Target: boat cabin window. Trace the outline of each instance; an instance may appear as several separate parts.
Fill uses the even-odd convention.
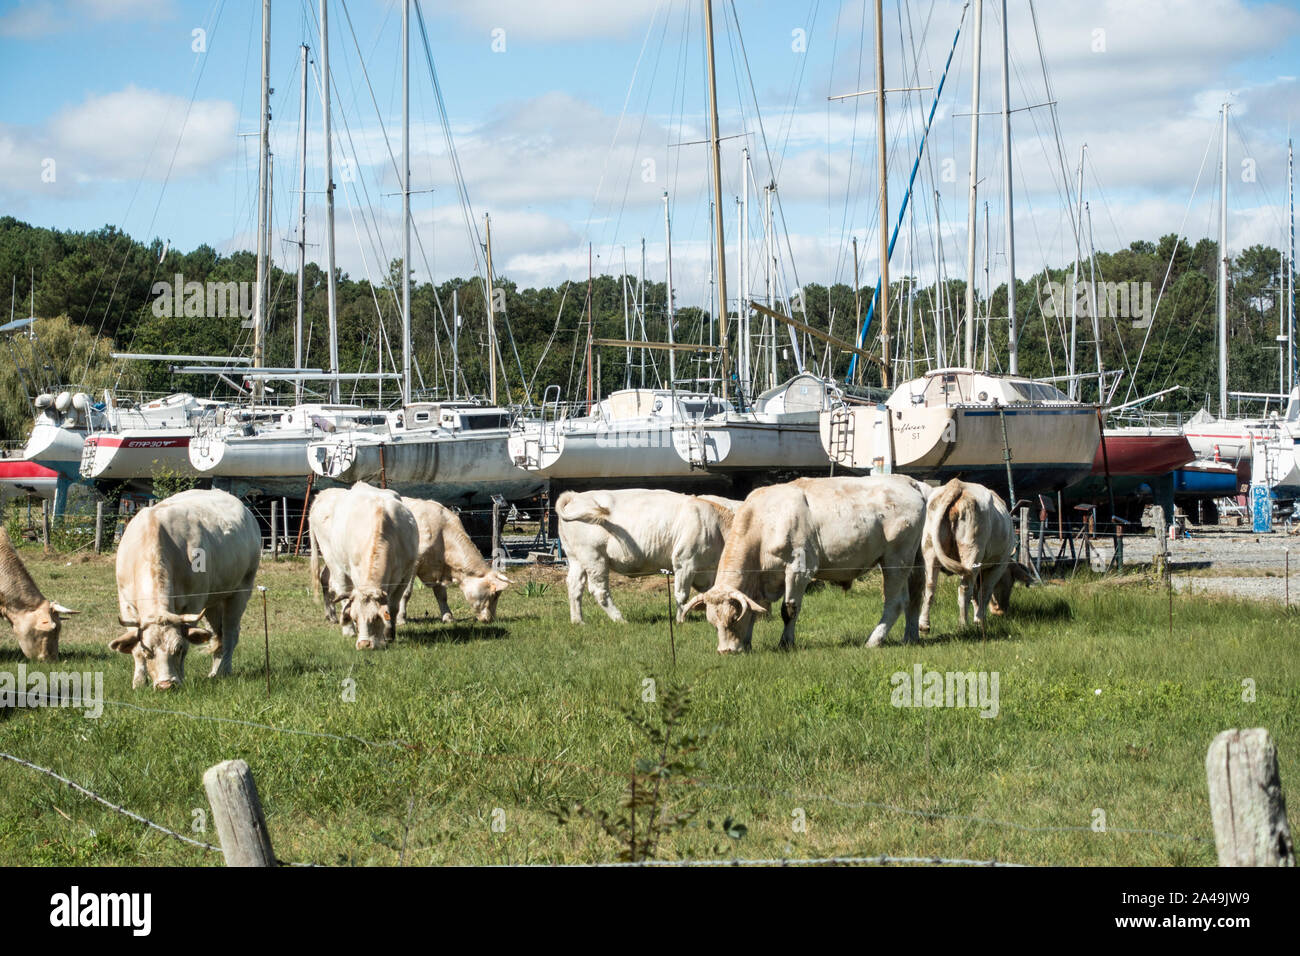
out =
[[[710,417],[725,412],[725,407],[719,401],[706,397],[693,398],[681,398],[681,404],[687,416],[693,419]]]
[[[482,430],[496,428],[503,428],[509,425],[509,413],[495,411],[484,413],[461,413],[460,418],[460,427],[465,430]]]
[[[1013,383],[1007,383],[1008,398],[1013,401],[1062,402],[1070,400],[1060,390],[1049,384],[1029,381],[1017,381]]]

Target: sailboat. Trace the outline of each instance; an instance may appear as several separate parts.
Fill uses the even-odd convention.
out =
[[[731,400],[727,316],[728,304],[716,78],[711,0],[705,0],[704,16],[710,122],[709,135],[718,344],[691,346],[672,341],[671,229],[665,204],[670,342],[664,343],[635,342],[635,346],[669,351],[668,388],[625,388],[597,401],[590,393],[591,369],[588,361],[589,398],[583,415],[559,404],[558,387],[539,420],[518,422],[509,439],[510,458],[517,466],[551,480],[553,488],[609,488],[653,485],[698,491],[712,490],[743,494],[756,485],[803,475],[826,475],[830,469],[818,437],[817,416],[835,400],[833,385],[805,371],[745,402],[743,388],[737,402]],[[706,352],[720,360],[719,394],[701,389],[678,389],[673,356],[680,351]],[[739,367],[735,382],[747,385],[750,378],[749,308],[742,252],[741,294],[738,298]],[[766,316],[811,330],[765,306]],[[634,343],[591,339],[593,344],[626,347]],[[746,209],[750,176],[746,151],[744,172]]]
[[[820,435],[825,452],[836,465],[857,473],[896,471],[922,479],[943,481],[955,477],[986,484],[1013,498],[1020,494],[1060,490],[1089,474],[1102,437],[1097,406],[1076,402],[1055,386],[1019,375],[1015,302],[1014,213],[1012,185],[1006,3],[1002,3],[1002,121],[1008,269],[1009,374],[1001,375],[975,368],[975,246],[982,0],[973,0],[973,61],[964,366],[939,368],[897,386],[883,404],[844,402],[820,416]],[[892,243],[883,248],[880,317],[887,318],[888,256]],[[888,218],[885,172],[881,169],[882,239]],[[877,23],[878,88],[884,91],[880,27]],[[885,157],[883,116],[878,122],[879,154]],[[883,92],[878,94],[878,118],[883,111]]]
[[[316,476],[344,483],[365,481],[453,505],[486,504],[497,495],[514,501],[532,497],[545,489],[545,480],[514,465],[506,447],[513,413],[498,404],[496,318],[494,300],[490,217],[485,216],[486,254],[485,300],[488,312],[489,404],[454,400],[438,402],[417,401],[412,394],[412,352],[409,267],[411,250],[409,103],[409,0],[402,0],[403,152],[402,181],[404,242],[402,292],[403,340],[402,407],[379,424],[366,427],[357,423],[311,440],[306,449],[306,464]]]
[[[1221,107],[1220,208],[1218,296],[1218,369],[1219,375],[1218,416],[1203,407],[1182,428],[1198,459],[1181,470],[1177,478],[1188,496],[1229,497],[1244,494],[1252,482],[1267,485],[1276,499],[1300,498],[1300,462],[1297,458],[1297,441],[1300,437],[1300,387],[1292,386],[1283,418],[1267,410],[1270,400],[1283,398],[1284,393],[1234,393],[1240,398],[1265,400],[1265,414],[1247,417],[1229,414],[1227,285],[1228,279],[1227,224],[1227,152],[1229,103]],[[1294,295],[1292,291],[1290,326],[1280,337],[1294,377]],[[1291,151],[1288,147],[1288,201],[1293,204],[1291,189]],[[1285,389],[1287,382],[1283,379],[1278,386]]]

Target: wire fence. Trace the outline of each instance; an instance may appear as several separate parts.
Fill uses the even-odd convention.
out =
[[[875,810],[925,819],[951,821],[1031,833],[1079,833],[1133,835],[1196,844],[1214,843],[1212,839],[1151,828],[1135,827],[1031,824],[976,815],[923,810],[876,801],[851,801],[820,793],[803,793],[761,784],[734,784],[695,778],[663,780],[664,785],[727,793],[757,793],[799,805],[820,803],[848,810]],[[397,738],[375,740],[356,735],[287,727],[220,715],[199,714],[172,708],[148,707],[126,701],[103,699],[101,703],[139,712],[235,726],[284,735],[356,744],[367,748],[438,752],[461,759],[546,766],[627,781],[631,773],[533,755],[469,750],[433,741],[410,741]],[[919,865],[1012,866],[1024,865],[1002,860],[936,856],[901,856],[880,854],[872,855],[802,858],[645,860],[634,863],[593,863],[589,866],[742,866],[906,864]],[[193,839],[127,809],[52,770],[5,752],[0,757],[51,777],[104,806],[179,841],[207,851],[217,851],[221,848]],[[325,864],[279,862],[283,865],[318,866]],[[33,694],[28,696],[51,703],[49,696]]]

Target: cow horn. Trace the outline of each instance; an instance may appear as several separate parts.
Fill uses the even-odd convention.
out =
[[[51,601],[51,608],[60,615],[74,615],[81,612],[66,607],[60,604]]]
[[[705,592],[697,595],[685,604],[682,608],[682,615],[690,614],[707,602],[707,597]]]
[[[193,613],[184,613],[180,614],[172,613],[167,613],[160,615],[160,621],[171,624],[191,626],[197,623],[203,617],[203,611]]]
[[[133,621],[120,617],[119,618],[119,622],[122,627],[138,629],[140,625],[138,621]]]

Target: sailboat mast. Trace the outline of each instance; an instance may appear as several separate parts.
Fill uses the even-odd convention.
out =
[[[722,201],[720,151],[720,134],[717,105],[716,74],[714,59],[712,0],[705,0],[705,18],[709,104],[711,131],[711,158],[714,206],[713,214],[716,251],[716,265],[718,294],[717,309],[718,337],[720,362],[721,398],[726,402],[728,395],[727,302],[725,244]]]
[[[641,259],[638,284],[639,292],[639,314],[643,342],[648,338],[646,323],[645,282],[646,260],[646,243],[644,235],[641,239]],[[647,350],[643,347],[640,351],[640,386],[645,387],[645,376],[647,357]]]
[[[1226,193],[1227,187],[1228,113],[1229,105],[1225,102],[1222,108],[1220,207],[1218,294],[1219,398],[1219,412],[1221,418],[1228,418],[1228,386],[1227,363],[1228,340],[1227,303],[1228,255],[1227,250],[1227,212]]]
[[[489,371],[489,398],[492,405],[498,405],[498,395],[496,357],[497,347],[496,338],[494,301],[495,295],[490,226],[490,215],[485,214],[486,263],[487,284]]]
[[[252,365],[257,368],[264,367],[264,330],[268,298],[268,277],[267,258],[269,253],[267,235],[268,206],[270,89],[269,84],[270,54],[270,0],[262,0],[262,40],[259,151],[259,177],[256,280],[257,293],[253,326],[253,344]],[[263,382],[254,378],[252,385],[252,397],[256,400],[262,398]]]
[[[886,133],[885,116],[885,93],[883,39],[883,0],[876,0],[875,8],[876,56],[876,99],[877,143],[880,214],[881,283],[880,288],[881,352],[882,356],[881,375],[882,387],[890,387],[891,353],[889,314],[889,231]]]
[[[666,250],[666,303],[667,341],[671,347],[674,342],[674,313],[672,271],[671,225],[668,193],[665,189],[663,196]],[[668,351],[669,389],[675,388],[676,375],[675,370],[675,350],[671,348]]]
[[[298,267],[295,323],[294,342],[294,367],[301,370],[303,359],[303,341],[306,251],[305,233],[306,223],[307,100],[309,47],[305,44],[301,44],[301,85],[299,119],[299,128],[302,138],[299,162],[299,192]],[[302,380],[298,379],[295,384],[295,402],[302,402]]]
[[[1008,27],[1006,0],[1002,0],[1001,8],[1002,24],[1002,53],[1001,76],[1003,105],[1002,112],[1002,124],[1005,180],[1004,184],[1006,215],[1008,278],[1007,312],[1008,320],[1008,349],[1009,371],[1012,375],[1018,374],[1018,337],[1016,307],[1016,285],[1013,186],[1013,160],[1011,146]]]
[[[1288,139],[1288,212],[1289,234],[1289,253],[1287,273],[1288,345],[1290,359],[1289,364],[1288,393],[1296,387],[1296,365],[1295,320],[1294,312],[1295,296],[1294,282],[1295,264],[1294,192],[1293,187],[1293,171],[1294,167],[1292,142]]]
[[[333,376],[330,385],[331,401],[337,404],[340,399],[339,366],[337,324],[337,305],[335,269],[334,181],[332,175],[332,151],[328,22],[328,0],[320,0],[320,41],[322,76],[323,131],[326,193],[326,232],[325,237],[327,268],[327,307],[329,338],[329,370]]]
[[[977,209],[977,193],[978,127],[980,94],[982,0],[974,0],[972,76],[972,104],[971,109],[967,241],[966,298],[964,351],[966,368],[974,368],[975,262],[975,244]]]
[[[855,343],[860,342],[862,338],[862,318],[861,314],[858,241],[855,235],[852,239],[854,277]],[[854,365],[854,382],[859,383],[861,378],[860,365]]]
[[[411,243],[410,178],[409,53],[409,24],[410,0],[402,0],[402,42],[403,130],[402,138],[403,172],[402,190],[403,198],[402,319],[402,339],[403,362],[402,395],[404,405],[411,402],[412,360],[412,338],[410,305]]]
[[[1080,262],[1082,257],[1083,209],[1083,168],[1087,147],[1085,143],[1081,148],[1078,178],[1077,201],[1077,209],[1075,217],[1076,253],[1073,269],[1073,281],[1070,288],[1071,308],[1071,318],[1068,366],[1069,382],[1069,397],[1073,400],[1078,400],[1080,389],[1079,379],[1074,378],[1077,370],[1078,289]]]

